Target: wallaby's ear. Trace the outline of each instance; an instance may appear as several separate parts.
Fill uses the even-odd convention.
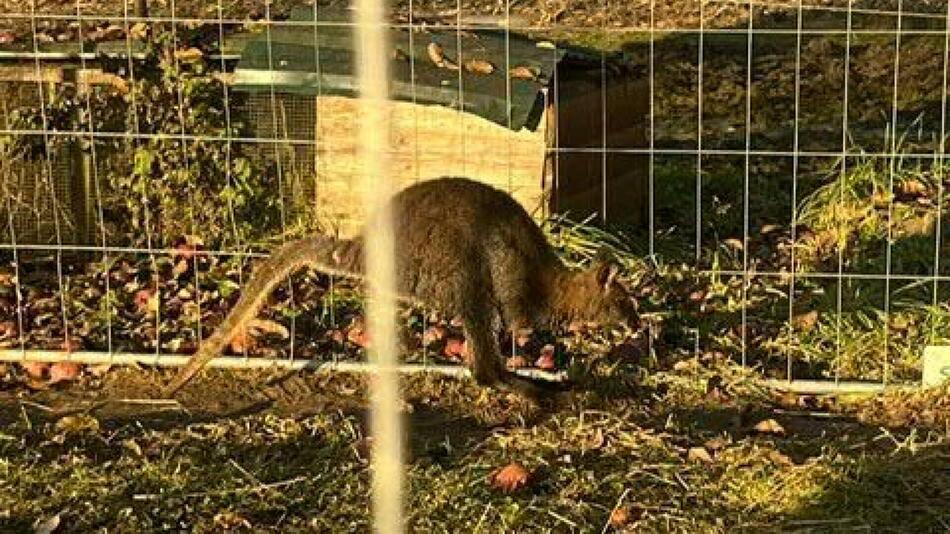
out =
[[[620,271],[620,266],[616,263],[612,261],[600,261],[595,268],[597,282],[603,289],[608,290],[613,284]]]

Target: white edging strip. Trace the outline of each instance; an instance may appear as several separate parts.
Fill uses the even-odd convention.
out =
[[[66,361],[89,365],[113,364],[118,365],[147,365],[167,367],[176,367],[185,365],[192,355],[186,354],[125,353],[121,352],[112,353],[95,351],[80,351],[69,353],[53,350],[36,350],[0,349],[0,362],[37,362],[52,363]],[[326,361],[255,358],[246,358],[239,356],[219,356],[208,363],[207,367],[230,369],[266,369],[271,368],[291,370],[305,370],[365,373],[374,373],[377,367],[367,362]],[[469,369],[460,365],[402,364],[396,367],[398,372],[406,374],[423,373],[431,373],[459,377],[470,377]],[[552,373],[534,369],[522,369],[515,371],[520,375],[542,380],[559,381],[566,379],[566,372]]]

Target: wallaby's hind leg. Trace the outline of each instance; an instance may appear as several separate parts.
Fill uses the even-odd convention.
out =
[[[536,403],[545,395],[544,389],[529,379],[508,371],[503,364],[495,331],[491,327],[491,321],[482,314],[468,314],[463,316],[464,327],[466,340],[469,345],[470,358],[469,367],[477,383],[484,386],[492,386],[504,390],[513,391]]]
[[[501,365],[501,361],[497,342],[494,337],[490,320],[483,316],[479,317],[477,313],[467,313],[463,318],[465,339],[468,345],[469,356],[469,367],[476,382],[484,386],[494,386],[501,380],[504,370]]]

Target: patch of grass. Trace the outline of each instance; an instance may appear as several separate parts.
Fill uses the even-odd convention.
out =
[[[915,266],[924,272],[933,267],[934,253],[934,234],[939,208],[945,217],[947,208],[940,197],[942,191],[940,182],[945,179],[948,169],[923,164],[918,160],[908,161],[899,156],[890,158],[866,158],[850,162],[844,171],[842,160],[828,173],[829,181],[802,201],[798,218],[805,231],[799,249],[800,270],[812,270],[827,267],[841,255],[844,269],[853,272],[883,272],[886,259],[884,252],[888,238],[895,243],[912,240],[921,241],[921,247],[902,247],[900,261],[905,273]]]
[[[597,385],[543,411],[531,410],[505,397],[456,380],[417,376],[406,382],[408,522],[414,531],[601,532],[615,508],[628,510],[629,523],[620,528],[644,532],[723,532],[813,527],[823,532],[866,527],[927,532],[950,519],[945,508],[947,433],[934,430],[925,435],[892,411],[886,433],[878,429],[893,398],[834,405],[833,417],[815,417],[779,410],[777,400],[745,370],[727,365],[654,373],[621,395],[602,396]],[[23,531],[37,519],[61,514],[64,533],[106,529],[123,532],[181,529],[194,531],[345,532],[370,530],[369,475],[364,436],[365,414],[330,404],[314,413],[303,413],[288,396],[289,405],[232,417],[196,405],[191,416],[182,412],[160,419],[146,409],[122,417],[104,410],[73,418],[94,418],[99,426],[79,425],[24,404],[23,415],[7,422],[0,440],[0,523],[6,531]],[[509,495],[491,487],[487,479],[494,470],[515,460],[533,472],[527,489]],[[340,376],[317,382],[313,394],[334,403],[349,398],[355,407],[363,406],[362,383]],[[257,388],[239,374],[226,373],[202,379],[203,393],[212,394],[217,388]],[[82,393],[61,392],[57,402],[39,395],[53,409],[75,405]],[[917,398],[916,408],[940,410],[947,393]],[[758,422],[775,418],[784,433],[770,434],[752,430]],[[625,369],[597,366],[600,379],[608,382]],[[698,447],[708,452],[706,460],[688,452]],[[15,401],[5,413],[17,414]],[[147,380],[146,371],[129,371]]]

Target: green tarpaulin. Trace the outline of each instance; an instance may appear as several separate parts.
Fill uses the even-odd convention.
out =
[[[446,29],[432,30],[419,26],[410,33],[408,27],[390,28],[392,98],[423,104],[438,104],[472,113],[514,130],[535,129],[540,118],[543,104],[541,89],[553,75],[556,65],[564,55],[564,50],[547,43],[495,29],[478,31]],[[355,27],[350,23],[347,15],[315,13],[312,7],[294,10],[289,21],[263,30],[245,46],[235,72],[234,88],[239,91],[354,96],[356,89]],[[476,59],[488,61],[495,67],[492,74],[481,74],[437,67],[428,56],[427,48],[432,41],[441,45],[447,58],[457,64]],[[539,74],[535,81],[508,77],[506,69],[525,67]]]

